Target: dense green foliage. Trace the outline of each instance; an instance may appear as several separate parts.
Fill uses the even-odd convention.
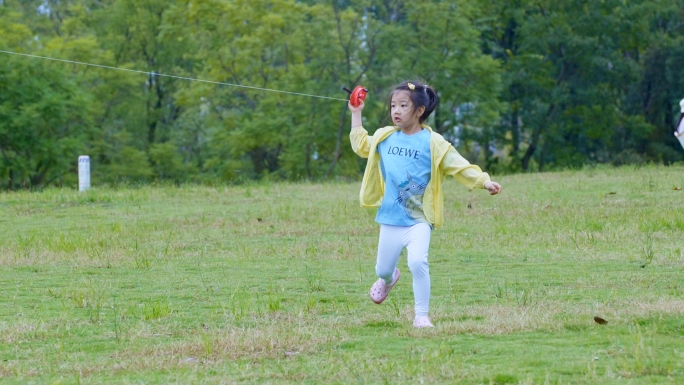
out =
[[[575,167],[597,163],[670,163],[682,160],[684,156],[672,132],[684,86],[684,0],[587,1],[497,0],[422,1],[380,0],[4,0],[0,2],[0,50],[30,54],[241,85],[342,98],[346,97],[339,87],[361,84],[371,89],[364,118],[369,129],[386,124],[386,94],[392,85],[407,78],[422,78],[439,91],[441,104],[429,123],[455,143],[464,155],[495,173]],[[34,188],[52,184],[74,185],[77,156],[91,155],[94,184],[150,181],[228,183],[264,177],[293,180],[356,176],[364,165],[347,146],[349,123],[345,102],[246,89],[37,59],[0,53],[0,189]]]

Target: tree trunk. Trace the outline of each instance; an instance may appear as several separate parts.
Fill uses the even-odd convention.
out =
[[[539,124],[533,133],[531,142],[521,160],[522,168],[524,171],[528,171],[529,163],[537,148],[539,141],[543,128],[550,122],[551,122],[556,109],[555,104],[551,104],[548,109],[545,119]]]
[[[162,108],[163,104],[164,92],[158,78],[155,77],[155,75],[150,75],[150,81],[153,83],[149,85],[151,90],[152,90],[154,86],[154,90],[156,97],[156,102],[153,107],[149,108],[148,114],[152,117],[148,124],[148,147],[154,145],[156,138],[156,132],[159,122]]]
[[[534,131],[532,136],[532,140],[521,160],[522,167],[523,171],[528,171],[529,166],[529,162],[537,148],[539,137],[541,133],[542,127],[540,124]]]
[[[337,139],[334,153],[333,154],[333,158],[329,167],[325,175],[326,180],[331,174],[338,161],[341,156],[341,147],[342,137],[344,132],[344,128],[346,119],[346,116],[348,109],[344,108],[342,112],[340,117],[340,121],[338,129]]]

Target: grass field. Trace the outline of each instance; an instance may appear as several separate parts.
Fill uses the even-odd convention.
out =
[[[638,168],[604,168],[558,173],[515,175],[496,178],[505,188],[502,194],[491,198],[484,190],[468,191],[454,181],[446,182],[446,226],[433,233],[430,258],[432,283],[431,316],[435,329],[414,329],[411,278],[404,255],[399,263],[404,277],[383,305],[371,303],[367,292],[373,281],[378,229],[373,212],[357,206],[358,183],[300,184],[261,184],[233,187],[147,187],[136,189],[94,189],[85,193],[64,189],[0,194],[0,383],[295,383],[637,384],[646,383],[684,383],[684,189],[684,166]],[[604,326],[594,322],[594,315],[608,320]]]

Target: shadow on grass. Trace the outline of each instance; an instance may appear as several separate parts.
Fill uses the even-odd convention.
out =
[[[394,321],[373,321],[365,324],[364,327],[375,328],[397,328],[401,327],[401,323]]]

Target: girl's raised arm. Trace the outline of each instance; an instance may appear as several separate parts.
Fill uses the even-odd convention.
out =
[[[350,102],[348,105],[349,108],[352,113],[351,124],[351,128],[362,126],[362,111],[365,106],[364,102],[360,101],[359,105],[355,107]]]

